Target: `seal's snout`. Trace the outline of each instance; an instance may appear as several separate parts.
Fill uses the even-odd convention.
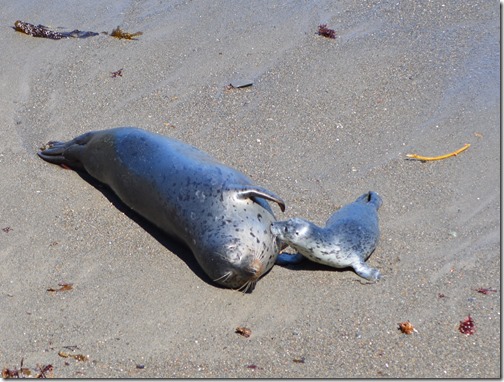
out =
[[[276,236],[278,236],[280,232],[279,231],[278,227],[275,223],[271,223],[270,228],[271,233]]]
[[[264,271],[264,266],[260,259],[254,259],[248,268],[248,272],[250,272],[251,276],[251,280],[256,280],[260,278]]]

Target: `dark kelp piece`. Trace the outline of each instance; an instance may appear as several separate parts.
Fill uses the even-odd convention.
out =
[[[98,33],[89,31],[81,31],[77,29],[70,32],[59,32],[51,30],[45,26],[40,24],[36,25],[18,20],[14,24],[14,29],[19,32],[27,34],[34,37],[39,37],[52,39],[57,40],[64,38],[85,38],[99,35]]]
[[[25,33],[34,37],[39,37],[53,39],[61,39],[65,36],[61,33],[49,30],[48,28],[40,24],[38,26],[18,20],[14,24],[14,29],[19,32]]]

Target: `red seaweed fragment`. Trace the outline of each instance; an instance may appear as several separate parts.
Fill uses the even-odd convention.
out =
[[[122,77],[122,72],[123,68],[120,69],[114,72],[111,72],[111,77],[114,78],[118,77],[118,76]]]
[[[474,321],[469,314],[467,318],[466,318],[462,321],[460,321],[459,330],[462,333],[467,335],[471,335],[475,333],[476,329]]]
[[[8,233],[13,230],[10,226],[8,226],[3,228],[2,227],[2,231],[6,233]]]
[[[486,288],[480,288],[475,290],[478,292],[486,295],[487,295],[491,293],[492,292],[497,292],[497,290],[496,289]]]
[[[14,24],[14,30],[34,37],[38,37],[51,39],[56,40],[73,37],[74,38],[85,38],[99,35],[95,32],[85,31],[81,31],[76,29],[70,32],[59,32],[51,30],[47,27],[40,24],[36,25],[18,20]]]
[[[247,365],[246,367],[253,370],[262,370],[262,368],[254,364],[249,364],[251,365]]]
[[[316,34],[323,36],[327,38],[335,39],[336,37],[335,31],[332,29],[327,28],[327,24],[323,24],[319,25],[318,33]]]

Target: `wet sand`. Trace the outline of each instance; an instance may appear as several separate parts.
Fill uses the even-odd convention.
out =
[[[125,377],[399,378],[501,378],[500,183],[499,6],[497,2],[366,2],[362,1],[272,2],[173,2],[135,1],[108,2],[18,1],[2,3],[1,25],[0,125],[4,142],[0,151],[0,211],[0,306],[0,367],[9,368],[52,364],[55,378]],[[106,190],[84,181],[78,174],[46,163],[36,156],[37,149],[49,140],[67,140],[87,131],[119,126],[136,126],[189,142],[248,175],[257,183],[280,195],[288,203],[285,214],[274,207],[278,219],[300,216],[321,225],[337,209],[370,189],[379,193],[384,203],[380,210],[381,243],[368,261],[385,276],[378,284],[366,284],[351,270],[336,270],[310,263],[287,267],[275,266],[249,295],[211,285],[191,257],[179,254],[158,232],[120,206]],[[144,32],[134,41],[119,40],[103,34],[85,39],[50,40],[22,35],[11,28],[17,19],[64,30],[109,31],[119,25],[127,32]],[[470,148],[456,157],[430,162],[407,160],[406,154],[442,155],[468,144]],[[470,336],[459,333],[459,322],[471,315],[477,331]],[[336,40],[316,35],[320,23],[336,30]],[[418,331],[408,336],[398,331],[398,323],[409,320]],[[234,81],[254,82],[252,87],[228,90],[225,86]],[[70,292],[47,292],[60,283],[73,283]],[[59,352],[90,356],[86,362],[59,356]],[[238,325],[252,329],[250,339],[234,333]],[[481,287],[497,290],[485,295],[476,291]]]

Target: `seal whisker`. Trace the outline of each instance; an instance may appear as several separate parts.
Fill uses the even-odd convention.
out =
[[[236,290],[241,292],[244,294],[248,292],[249,290],[253,290],[256,284],[256,281],[258,280],[248,280],[246,283]]]
[[[232,273],[231,271],[228,271],[221,276],[216,279],[213,280],[214,282],[223,281],[225,282],[226,281],[231,277]]]

